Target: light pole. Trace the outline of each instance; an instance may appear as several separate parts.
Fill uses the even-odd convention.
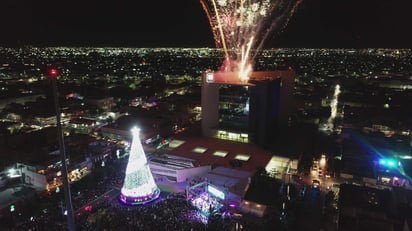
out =
[[[52,82],[54,101],[56,117],[56,123],[59,141],[59,149],[62,165],[61,171],[62,173],[63,179],[64,193],[67,213],[68,231],[74,231],[75,227],[73,209],[71,198],[70,185],[69,186],[66,156],[64,141],[64,138],[61,123],[61,115],[58,97],[57,82],[57,78],[61,72],[55,68],[49,68],[48,73]]]

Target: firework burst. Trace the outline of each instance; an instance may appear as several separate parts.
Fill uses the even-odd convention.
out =
[[[239,78],[244,81],[248,79],[248,75],[253,69],[253,65],[256,54],[261,48],[268,35],[276,30],[282,30],[287,24],[291,16],[295,11],[296,8],[302,0],[199,0],[208,18],[214,38],[216,47],[223,49],[225,56],[221,71],[230,71],[239,72]]]

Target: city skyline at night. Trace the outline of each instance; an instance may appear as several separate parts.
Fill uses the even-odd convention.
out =
[[[112,2],[74,0],[69,2],[16,0],[0,2],[1,35],[0,40],[0,191],[0,230],[160,230],[240,230],[247,231],[266,230],[295,231],[410,230],[412,226],[412,89],[412,34],[410,30],[412,2],[403,0],[239,0],[118,1]]]
[[[216,166],[221,167],[223,176],[213,177],[224,190],[231,190],[242,197],[246,186],[252,191],[239,208],[246,213],[252,210],[259,216],[264,215],[266,206],[278,208],[283,214],[270,213],[273,217],[271,227],[295,226],[297,230],[308,222],[317,230],[323,224],[334,225],[338,215],[341,227],[352,218],[350,214],[338,213],[333,197],[342,187],[344,200],[338,209],[366,206],[369,198],[379,200],[372,210],[386,216],[395,211],[387,211],[384,206],[395,203],[385,190],[391,188],[399,195],[410,193],[411,151],[411,66],[409,49],[285,49],[263,50],[257,61],[257,70],[283,69],[296,72],[292,113],[284,125],[268,131],[268,140],[272,144],[264,149],[255,144],[236,143],[232,131],[227,133],[228,140],[220,140],[202,136],[198,129],[202,118],[201,91],[202,80],[199,71],[221,66],[222,51],[218,49],[159,48],[57,47],[25,47],[21,48],[0,48],[3,57],[0,75],[1,113],[0,153],[3,159],[1,177],[2,190],[1,223],[8,227],[41,227],[47,219],[57,220],[56,226],[65,224],[59,169],[60,161],[56,161],[56,118],[50,103],[51,91],[46,65],[58,61],[59,75],[59,88],[66,146],[70,158],[69,177],[71,183],[76,226],[81,230],[90,230],[98,224],[108,228],[145,226],[163,228],[173,226],[206,226],[187,214],[197,212],[190,209],[183,193],[185,185],[197,185],[202,174]],[[160,200],[140,206],[127,207],[118,203],[122,184],[136,182],[137,171],[128,171],[128,157],[134,149],[130,142],[130,129],[133,125],[141,128],[141,140],[149,165],[157,166],[153,179],[161,190]],[[236,183],[225,174],[238,169],[254,175],[250,185]],[[263,189],[253,179],[262,177],[259,169],[264,166],[274,185]],[[22,202],[19,196],[30,189],[38,189],[42,198]],[[328,216],[322,216],[322,209],[317,202],[324,198],[327,202]],[[394,221],[386,221],[388,226],[397,227],[406,217],[398,216]],[[279,196],[273,196],[275,192],[282,192],[279,180],[287,184],[293,181]],[[362,198],[362,194],[369,196],[353,205],[351,197]],[[223,230],[230,230],[230,219],[217,219],[229,222]],[[253,225],[243,230],[261,230]],[[337,84],[339,84],[339,98],[335,98]],[[228,120],[235,114],[227,111]],[[296,206],[304,206],[304,210],[295,210]],[[242,226],[250,225],[242,218]],[[360,227],[369,220],[361,220]],[[290,196],[292,205],[285,201]],[[257,205],[263,209],[255,211]]]

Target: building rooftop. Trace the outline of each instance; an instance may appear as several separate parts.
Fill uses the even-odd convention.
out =
[[[233,141],[224,140],[208,137],[203,137],[196,129],[196,125],[187,132],[178,134],[175,138],[177,140],[182,141],[180,145],[173,148],[168,151],[170,154],[184,157],[194,159],[196,165],[211,165],[215,167],[223,167],[236,169],[253,173],[260,167],[265,167],[272,157],[273,153],[260,147],[260,146],[253,144],[241,143]]]

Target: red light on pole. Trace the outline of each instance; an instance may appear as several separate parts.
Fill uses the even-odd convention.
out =
[[[59,76],[60,72],[57,68],[51,68],[48,70],[48,75],[49,73],[50,77],[55,78],[58,76]]]

